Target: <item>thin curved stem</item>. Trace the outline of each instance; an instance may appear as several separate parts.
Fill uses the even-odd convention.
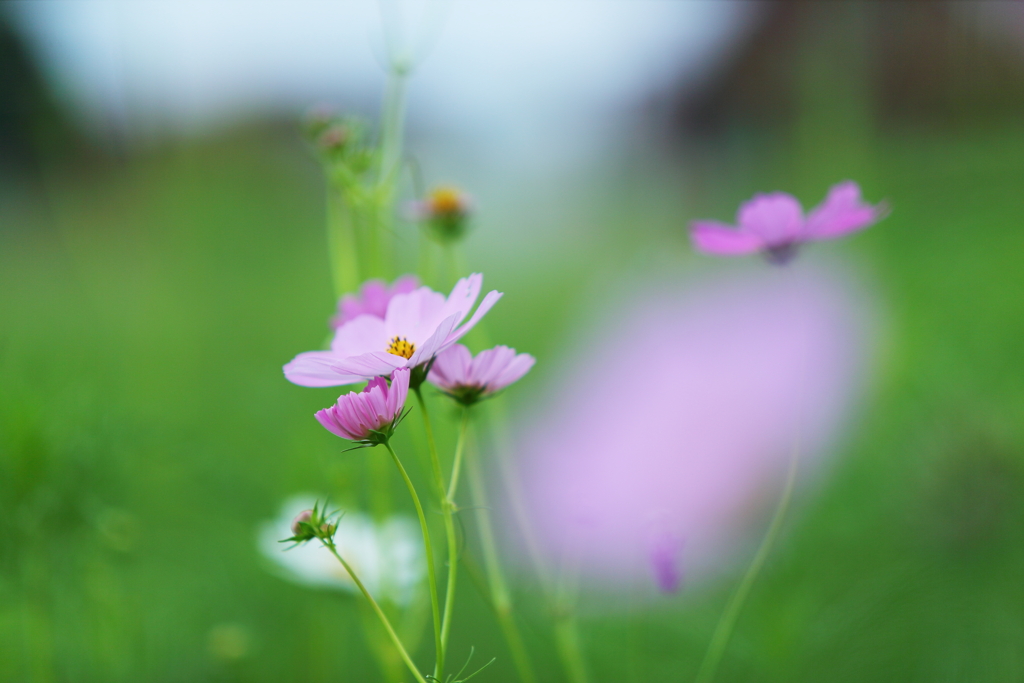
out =
[[[446,649],[451,626],[451,621],[457,576],[458,550],[453,514],[453,507],[446,490],[435,440],[427,408],[421,391],[418,387],[415,392],[420,406],[427,438],[432,470],[442,507],[448,550],[448,572],[445,603],[440,635],[440,651],[437,678],[442,681],[446,654]]]
[[[800,445],[797,438],[791,453],[787,475],[783,491],[765,536],[746,573],[727,605],[717,625],[706,654],[696,677],[696,683],[711,683],[733,631],[740,611],[778,535],[790,503],[795,483],[798,466]]]
[[[386,448],[392,457],[402,477],[406,484],[414,503],[423,534],[428,574],[428,579],[433,619],[437,664],[435,664],[435,677],[440,678],[439,672],[443,654],[443,647],[441,639],[441,632],[440,609],[438,597],[434,558],[427,522],[419,497],[412,482],[394,450],[389,443],[384,443]]]
[[[486,489],[477,459],[472,452],[466,457],[467,472],[475,506],[491,601],[520,678],[523,683],[536,683],[537,679],[531,661],[514,617],[511,595],[501,568],[490,517],[489,502]]]
[[[419,683],[427,683],[425,677],[419,672],[387,617],[383,611],[351,567],[337,551],[333,542],[324,542],[325,546],[342,565],[372,607],[401,656],[406,665]]]
[[[455,510],[455,505],[454,500],[459,481],[469,423],[469,408],[465,406],[462,410],[459,435],[456,447],[451,477],[447,492],[447,498]]]

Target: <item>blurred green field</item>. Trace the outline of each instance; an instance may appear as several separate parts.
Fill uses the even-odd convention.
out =
[[[39,185],[0,187],[0,681],[364,681],[379,676],[360,632],[359,602],[352,596],[297,587],[269,573],[255,546],[255,524],[274,516],[282,499],[297,492],[335,490],[350,505],[358,504],[368,452],[346,453],[310,416],[338,393],[292,386],[281,377],[280,364],[323,341],[332,306],[319,172],[291,129],[253,127],[202,139],[167,144],[121,160],[49,168]],[[1024,126],[945,134],[900,132],[863,139],[856,163],[869,198],[888,197],[895,209],[888,220],[838,248],[884,307],[879,372],[834,472],[822,488],[809,494],[751,596],[721,670],[720,681],[1024,681],[1024,200]],[[754,140],[740,171],[727,160],[702,183],[716,189],[683,207],[673,183],[635,180],[603,202],[646,209],[603,213],[579,248],[546,256],[540,268],[471,246],[468,261],[508,296],[489,319],[492,335],[551,364],[595,285],[655,256],[683,269],[693,265],[683,226],[697,215],[728,217],[753,190],[793,189],[811,204],[848,168],[824,151],[778,152]],[[663,681],[692,679],[735,576],[727,575],[649,608],[583,618],[595,681]],[[452,651],[499,659],[479,680],[514,681],[514,670],[487,607],[467,582],[462,589]],[[525,628],[545,682],[561,680],[544,617],[529,586],[524,586]],[[515,230],[516,216],[482,215],[478,231]],[[530,376],[510,397],[513,408],[541,383]]]

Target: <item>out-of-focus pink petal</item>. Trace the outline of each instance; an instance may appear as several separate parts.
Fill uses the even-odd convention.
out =
[[[474,313],[471,319],[456,330],[446,339],[442,348],[446,348],[460,339],[472,329],[503,295],[503,293],[493,290],[487,294]]]
[[[404,275],[397,279],[391,287],[391,296],[408,293],[413,291],[419,287],[419,279],[414,275]]]
[[[334,355],[339,358],[358,355],[375,351],[386,351],[387,343],[384,328],[384,321],[377,317],[370,315],[361,315],[338,328],[332,340],[331,350]]]
[[[794,197],[785,193],[777,192],[768,194],[758,194],[752,199],[741,205],[737,215],[737,222],[741,231],[759,236],[767,248],[799,239],[802,232],[804,223],[802,206]]]
[[[832,187],[824,201],[810,212],[805,229],[806,237],[821,239],[834,238],[865,228],[884,217],[885,209],[884,205],[873,206],[861,202],[861,190],[854,181],[845,181]]]
[[[363,378],[358,375],[338,371],[334,366],[337,360],[336,356],[330,352],[315,351],[302,353],[298,355],[283,368],[286,378],[293,383],[301,386],[312,387],[319,387],[336,386],[360,382]]]
[[[505,346],[501,345],[481,352],[473,360],[470,374],[476,384],[492,386],[497,376],[515,356],[515,350]]]
[[[487,387],[492,391],[498,391],[521,379],[534,365],[536,361],[534,357],[528,354],[518,354],[510,361],[502,371]]]
[[[756,235],[746,232],[742,232],[724,224],[707,221],[697,221],[692,224],[691,231],[691,238],[695,247],[704,253],[726,255],[738,255],[751,253],[761,250],[765,245],[761,238]]]
[[[447,389],[466,382],[469,374],[469,370],[472,362],[472,356],[470,352],[464,345],[455,344],[437,356],[428,377],[429,381],[443,389]]]

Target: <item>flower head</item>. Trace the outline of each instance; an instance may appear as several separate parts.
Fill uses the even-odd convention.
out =
[[[739,255],[761,251],[772,262],[781,264],[787,262],[803,242],[835,238],[865,228],[883,218],[887,210],[883,204],[873,206],[862,202],[860,188],[855,182],[845,181],[832,187],[823,203],[816,207],[805,217],[800,203],[793,197],[785,193],[758,194],[741,206],[737,214],[737,227],[710,221],[697,221],[692,224],[691,235],[695,247],[702,252],[720,255]]]
[[[358,294],[347,294],[339,301],[337,314],[331,321],[331,326],[334,330],[361,315],[370,315],[383,319],[386,314],[388,304],[395,295],[408,293],[416,289],[420,285],[415,275],[405,275],[397,279],[390,286],[383,281],[375,279],[367,281],[361,286]]]
[[[441,186],[432,190],[426,199],[412,204],[410,213],[413,219],[426,222],[435,238],[442,242],[447,242],[459,239],[465,232],[472,206],[470,198],[458,189],[450,186]]]
[[[801,473],[809,476],[829,450],[865,372],[863,356],[867,324],[857,299],[839,278],[809,269],[797,269],[781,280],[762,272],[700,281],[661,283],[609,307],[608,319],[586,338],[597,340],[573,358],[570,369],[549,373],[552,389],[539,391],[531,419],[517,426],[508,457],[518,456],[524,494],[537,544],[550,566],[575,565],[584,581],[615,592],[642,580],[668,594],[687,580],[697,580],[725,560],[745,534],[762,503],[777,500],[795,438],[800,437]],[[615,371],[626,367],[639,377],[619,388],[609,385]]]
[[[534,366],[535,358],[528,354],[517,354],[514,348],[499,346],[482,352],[474,358],[467,348],[460,344],[456,344],[437,356],[427,379],[457,401],[465,405],[469,405],[506,387],[524,376]]]
[[[408,293],[394,295],[388,304],[384,318],[363,314],[337,328],[330,351],[301,353],[283,368],[285,375],[290,381],[303,386],[317,387],[350,384],[381,376],[388,376],[398,368],[425,368],[434,357],[461,339],[490,309],[503,294],[496,291],[489,291],[468,321],[460,325],[477,301],[482,284],[482,275],[475,274],[460,280],[447,298],[427,287],[420,287]]]
[[[409,386],[410,370],[403,368],[394,371],[390,388],[384,378],[376,377],[360,392],[351,392],[340,397],[335,405],[317,412],[314,417],[329,431],[340,437],[365,445],[375,445],[387,442],[401,418]]]
[[[401,605],[410,603],[421,588],[424,577],[423,550],[418,524],[406,516],[394,515],[379,524],[360,512],[350,512],[338,519],[333,541],[339,554],[350,564],[373,596]],[[262,553],[278,568],[282,577],[302,585],[357,592],[357,588],[343,567],[320,543],[283,544],[279,541],[290,533],[293,517],[301,511],[309,511],[316,503],[312,495],[300,495],[285,502],[277,518],[262,525],[259,532],[259,546]]]

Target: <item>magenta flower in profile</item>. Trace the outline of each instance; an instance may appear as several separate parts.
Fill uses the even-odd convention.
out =
[[[860,187],[854,181],[844,181],[832,187],[823,203],[816,207],[805,217],[800,202],[787,193],[758,194],[741,206],[737,214],[737,227],[710,221],[697,221],[692,224],[691,237],[696,248],[705,253],[720,255],[739,255],[762,251],[772,263],[783,264],[794,256],[800,244],[805,242],[836,238],[865,228],[883,218],[887,211],[885,204],[873,205],[862,203]]]
[[[528,354],[517,354],[515,350],[506,346],[500,346],[481,352],[474,358],[467,348],[460,344],[456,344],[437,356],[426,379],[463,405],[470,405],[501,390],[523,377],[534,366],[535,358]]]
[[[296,384],[312,387],[334,386],[354,383],[380,376],[389,376],[395,369],[424,367],[434,357],[458,341],[486,314],[503,294],[496,291],[489,291],[468,321],[460,325],[477,301],[482,285],[482,275],[474,274],[457,282],[448,298],[426,287],[420,287],[411,292],[392,296],[383,319],[372,315],[360,315],[337,329],[329,351],[306,352],[299,355],[284,367],[285,377]],[[417,387],[423,376],[413,379],[413,388]]]
[[[410,370],[403,368],[394,372],[390,387],[384,378],[376,377],[360,392],[351,392],[340,397],[335,405],[317,412],[314,417],[329,431],[340,437],[368,446],[386,443],[400,420],[408,393]]]
[[[408,293],[416,289],[420,285],[415,275],[406,275],[399,278],[390,286],[383,281],[375,279],[364,282],[357,294],[348,294],[341,298],[338,304],[338,311],[331,321],[331,328],[336,329],[361,315],[370,315],[383,319],[386,314],[388,304],[395,295]]]

